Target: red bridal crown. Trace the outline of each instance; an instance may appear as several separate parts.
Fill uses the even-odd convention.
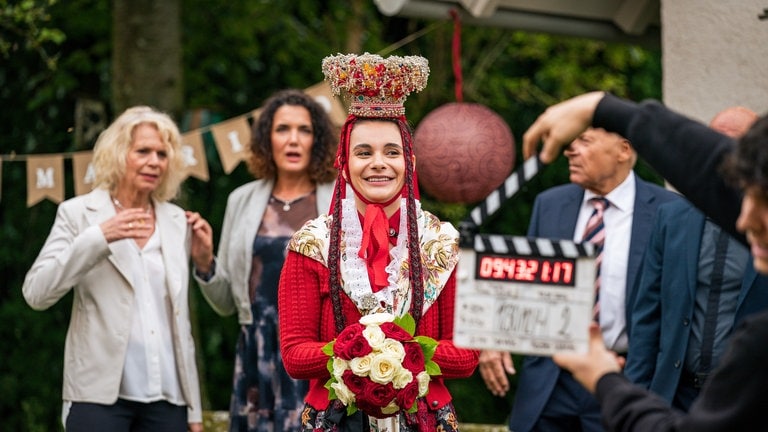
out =
[[[428,61],[420,56],[392,56],[385,58],[374,54],[366,53],[361,55],[355,54],[340,54],[326,57],[322,63],[322,70],[334,94],[341,95],[347,100],[350,114],[360,117],[397,117],[405,114],[404,101],[411,92],[417,92],[425,88],[429,73]]]

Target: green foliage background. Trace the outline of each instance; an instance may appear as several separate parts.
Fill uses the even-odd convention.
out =
[[[0,413],[4,430],[47,431],[59,430],[63,346],[71,305],[71,294],[46,312],[33,312],[20,295],[23,279],[45,240],[55,216],[56,205],[47,200],[27,209],[25,165],[6,156],[65,152],[77,151],[72,135],[75,101],[82,96],[110,103],[111,7],[107,0],[26,0],[13,5],[28,8],[20,11],[5,0],[0,0],[0,154],[4,154],[0,211],[0,272],[5,282],[0,288],[0,338],[5,355],[0,356]],[[350,38],[357,37],[364,51],[385,54],[427,56],[432,71],[428,88],[408,101],[409,118],[415,127],[428,112],[454,99],[450,46],[453,28],[449,21],[433,22],[383,17],[370,1],[360,1],[360,16],[347,0],[233,1],[184,0],[182,9],[185,98],[187,110],[178,119],[182,129],[197,128],[251,111],[275,90],[290,87],[305,88],[323,80],[319,65],[324,56],[344,51]],[[659,51],[602,42],[465,25],[462,35],[463,101],[484,104],[506,119],[518,145],[516,163],[522,162],[518,144],[526,127],[550,104],[586,91],[600,89],[633,99],[660,98],[660,58]],[[207,305],[195,288],[190,300],[196,322],[198,349],[206,409],[227,410],[238,322],[234,317],[219,318]],[[251,178],[243,165],[224,175],[212,142],[206,142],[211,181],[187,180],[179,204],[206,215],[218,236],[228,192]],[[547,187],[568,181],[562,158],[533,180],[483,227],[481,231],[506,234],[525,234],[534,196]],[[472,378],[450,382],[461,421],[475,423],[504,423],[511,405],[512,393],[505,398],[490,396],[477,373]],[[457,224],[474,205],[445,204],[423,196],[425,208]],[[420,30],[424,35],[392,51],[389,46]],[[659,180],[642,162],[638,169],[642,177]],[[357,23],[360,33],[351,37],[350,25]],[[74,196],[68,179],[66,197]],[[66,162],[67,178],[71,180],[71,165]]]

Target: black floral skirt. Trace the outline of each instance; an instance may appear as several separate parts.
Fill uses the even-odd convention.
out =
[[[377,432],[371,428],[367,417],[360,410],[350,417],[346,413],[346,408],[339,400],[334,400],[329,405],[327,409],[320,411],[309,405],[305,405],[301,418],[303,431],[323,432]],[[458,432],[458,422],[453,404],[449,403],[435,411],[428,409],[425,398],[417,399],[417,411],[413,413],[400,413],[399,418],[400,432],[424,432],[428,431],[451,432]]]

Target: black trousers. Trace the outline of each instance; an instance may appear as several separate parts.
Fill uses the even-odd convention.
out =
[[[187,423],[187,407],[175,405],[162,401],[147,403],[136,402],[120,399],[113,405],[79,402],[73,402],[66,420],[66,432],[92,432],[99,431],[122,432],[186,432],[188,428]]]

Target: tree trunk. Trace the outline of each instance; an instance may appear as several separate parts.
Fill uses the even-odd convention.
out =
[[[181,113],[183,100],[183,92],[180,26],[180,0],[114,0],[113,5],[112,102],[116,115],[132,105],[148,105],[166,112],[178,119]]]

